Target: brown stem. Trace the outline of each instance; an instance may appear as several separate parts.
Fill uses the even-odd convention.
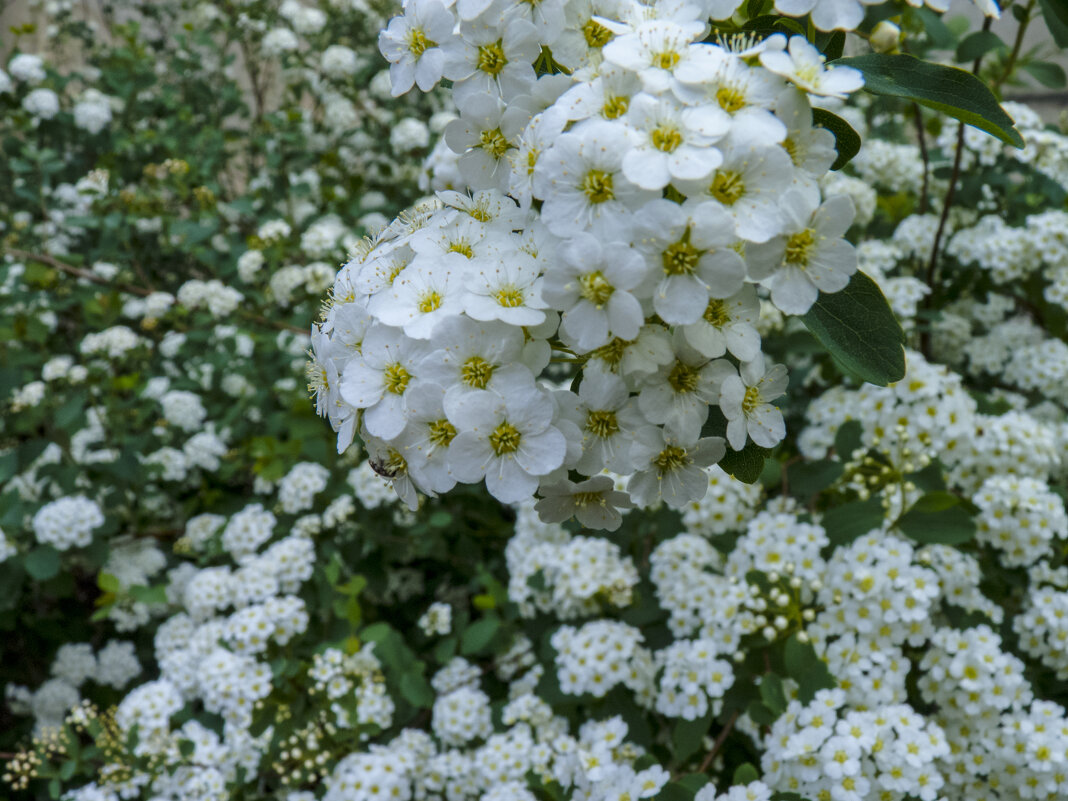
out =
[[[698,773],[705,773],[711,765],[724,744],[725,740],[732,730],[740,714],[740,710],[735,710],[717,737],[711,749],[702,762],[698,769]]]
[[[4,252],[18,259],[34,261],[48,265],[62,272],[104,286],[144,297],[153,294],[151,290],[127,284],[116,283],[95,274],[88,270],[64,263],[47,254],[31,252],[13,248],[4,248]]]
[[[929,310],[933,308],[938,262],[943,234],[954,199],[960,172],[965,136],[965,126],[963,122],[958,121],[959,126],[952,170],[947,190],[927,267],[926,282],[931,291],[925,297],[924,307]],[[926,360],[931,361],[931,337],[930,322],[921,333],[921,350]],[[972,73],[978,75],[982,60],[982,54],[973,62]],[[992,23],[992,17],[986,17],[982,27],[982,31],[988,31]]]
[[[913,108],[917,137],[923,163],[923,175],[919,214],[926,214],[928,209],[929,197],[929,154],[926,141],[926,137],[920,105],[914,101]]]
[[[18,259],[34,261],[48,265],[60,271],[76,277],[84,279],[96,284],[143,297],[153,294],[153,290],[124,283],[117,283],[103,278],[87,270],[64,263],[47,254],[31,252],[13,248],[4,248],[4,252]],[[308,330],[287,323],[271,320],[261,315],[238,309],[238,314],[248,320],[279,330],[285,330],[303,334],[307,334]]]
[[[1017,29],[1013,47],[1000,75],[993,83],[992,88],[1000,94],[1000,89],[1002,85],[1011,75],[1019,56],[1024,40],[1025,34],[1031,20],[1036,0],[1029,0],[1024,9],[1024,16]]]

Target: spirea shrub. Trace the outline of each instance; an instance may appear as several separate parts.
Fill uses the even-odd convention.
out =
[[[44,7],[57,44],[85,57],[82,69],[19,51],[0,72],[5,195],[0,194],[0,598],[3,782],[19,798],[533,801],[831,801],[1057,799],[1067,795],[1066,518],[1064,269],[1068,261],[1068,135],[1000,94],[1025,75],[1056,83],[1057,65],[943,15],[944,6],[840,2],[540,3],[416,0],[397,8],[350,2],[166,3],[103,8],[104,31],[62,0]],[[1054,4],[1013,7],[1020,28],[1042,23],[1064,45]]]

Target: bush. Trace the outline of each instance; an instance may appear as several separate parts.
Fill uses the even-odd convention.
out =
[[[816,3],[796,20],[769,2],[692,7],[511,6],[412,0],[401,13],[356,2],[192,4],[172,0],[114,13],[99,31],[59,4],[50,8],[55,47],[86,66],[64,70],[20,52],[0,75],[4,260],[0,270],[0,603],[3,779],[19,797],[198,799],[768,799],[1057,798],[1064,795],[1067,588],[1063,381],[1068,372],[1068,136],[999,94],[1024,73],[1055,83],[1058,67],[922,7]],[[1012,9],[1022,29],[1038,18],[1061,40],[1058,11],[1031,3]],[[973,75],[938,64],[947,51]],[[712,16],[717,39],[689,20]]]

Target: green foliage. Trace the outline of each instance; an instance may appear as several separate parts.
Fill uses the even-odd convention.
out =
[[[820,295],[813,307],[801,318],[808,328],[846,371],[864,381],[883,386],[898,380],[905,375],[904,338],[901,328],[880,289],[870,277],[859,271],[853,275],[848,286],[840,292]]]

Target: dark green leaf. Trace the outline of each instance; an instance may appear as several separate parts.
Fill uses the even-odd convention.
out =
[[[946,491],[933,491],[926,494],[919,499],[910,507],[910,511],[930,513],[940,512],[961,504],[961,498],[958,496]]]
[[[1063,68],[1058,64],[1051,62],[1032,62],[1024,65],[1023,69],[1044,87],[1054,89],[1064,88],[1068,79]]]
[[[977,527],[968,512],[953,495],[943,492],[926,494],[897,521],[896,527],[904,534],[912,539],[925,544],[944,544],[957,545],[971,540]],[[957,500],[956,504],[945,507],[946,496]]]
[[[18,467],[18,456],[17,451],[13,450],[0,454],[0,482],[5,482],[17,473]]]
[[[835,452],[839,459],[845,461],[850,459],[854,451],[862,447],[862,424],[857,420],[850,420],[840,426],[835,436],[834,442]]]
[[[770,454],[770,450],[757,445],[749,440],[741,451],[734,451],[728,447],[724,456],[718,464],[720,468],[736,479],[747,484],[753,484],[758,480],[763,469],[765,458]]]
[[[732,779],[732,785],[746,785],[759,780],[760,775],[756,767],[750,763],[746,762],[738,766],[734,772]]]
[[[865,535],[873,529],[880,528],[884,519],[884,511],[879,496],[874,496],[864,501],[854,501],[830,508],[824,514],[821,522],[832,545],[839,546],[849,544],[859,537]]]
[[[770,726],[779,717],[758,700],[752,700],[746,709],[746,713],[750,719],[759,725],[766,726]]]
[[[837,115],[820,108],[813,108],[813,124],[827,129],[834,134],[836,141],[837,158],[831,166],[831,170],[838,170],[845,166],[859,151],[861,144],[861,138],[848,122]]]
[[[777,716],[782,714],[786,707],[787,701],[782,680],[779,676],[773,673],[767,673],[761,679],[759,690],[762,701],[769,710]]]
[[[418,708],[430,708],[434,702],[434,694],[422,673],[413,670],[406,673],[400,679],[400,690],[402,695],[409,703]]]
[[[39,581],[44,581],[52,578],[59,573],[61,565],[61,555],[53,546],[43,545],[34,549],[27,554],[24,561],[25,570],[31,577]]]
[[[957,62],[971,62],[996,48],[1004,48],[1005,44],[998,35],[990,31],[975,31],[962,40],[956,51],[955,58]]]
[[[787,476],[791,494],[805,501],[830,486],[834,481],[842,475],[843,469],[842,463],[836,460],[825,459],[811,462],[799,462],[787,468]]]
[[[152,587],[137,585],[130,587],[130,595],[134,600],[147,605],[162,605],[167,603],[166,587],[163,585],[159,585]]]
[[[1038,0],[1044,18],[1048,29],[1055,43],[1062,48],[1068,47],[1068,2],[1064,0]]]
[[[818,656],[810,642],[802,643],[795,632],[786,640],[784,648],[784,660],[788,676],[798,683],[798,699],[804,704],[811,702],[819,690],[833,688],[838,685],[824,662]]]
[[[681,763],[699,750],[702,746],[703,739],[711,726],[713,715],[710,709],[703,717],[690,721],[680,719],[676,722],[672,731],[672,738],[673,754],[677,762]]]
[[[956,37],[943,21],[942,17],[929,9],[921,7],[913,12],[922,20],[924,27],[932,46],[937,49],[952,49],[956,41]]]
[[[826,58],[829,62],[841,57],[844,49],[845,41],[845,32],[840,30],[823,33],[823,32],[818,33],[815,40],[815,45]]]
[[[862,380],[884,387],[902,378],[905,372],[904,336],[900,326],[877,284],[863,272],[857,270],[844,290],[834,293],[821,293],[813,306],[801,319],[812,333],[839,363]]]
[[[878,95],[900,97],[920,103],[987,132],[1008,144],[1022,148],[1024,143],[1012,120],[1004,111],[989,88],[979,78],[964,70],[923,61],[910,55],[872,53],[838,60],[834,64],[850,66],[864,73],[866,91]]]
[[[495,616],[489,616],[471,624],[464,631],[461,637],[461,654],[468,655],[478,653],[487,647],[500,628],[500,619]]]

